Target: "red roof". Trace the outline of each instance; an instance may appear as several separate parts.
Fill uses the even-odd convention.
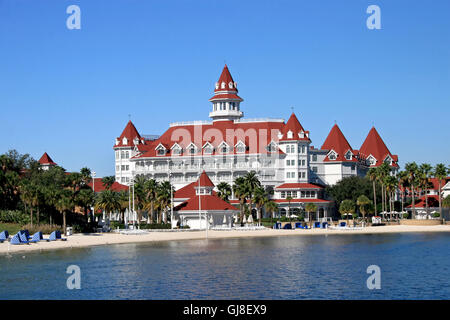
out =
[[[323,189],[323,186],[318,185],[309,183],[285,183],[281,185],[276,187],[275,189]]]
[[[279,121],[249,122],[217,121],[211,123],[200,125],[188,125],[172,126],[162,135],[156,140],[151,141],[145,140],[145,145],[138,145],[138,149],[143,153],[134,158],[153,157],[157,156],[156,148],[160,143],[165,147],[168,152],[164,155],[159,157],[172,155],[171,147],[177,142],[183,149],[183,154],[186,154],[187,148],[192,142],[197,146],[197,153],[194,155],[199,155],[203,153],[203,147],[207,141],[216,149],[213,154],[220,153],[219,146],[222,142],[226,142],[229,146],[233,148],[231,154],[238,154],[234,147],[241,140],[247,147],[245,154],[254,153],[268,153],[266,147],[273,141],[278,141],[278,132],[281,132],[285,124]],[[275,152],[280,153],[279,149]]]
[[[309,137],[305,134],[308,133],[309,136],[309,131],[305,131],[294,113],[292,113],[282,132],[283,136],[281,137],[280,141],[287,140],[293,140],[291,141],[298,140],[304,140],[309,141]],[[288,138],[287,134],[290,130],[292,133],[292,138]],[[299,133],[302,133],[301,132],[305,133],[304,138],[300,138]]]
[[[122,133],[118,139],[119,141],[117,142],[120,142],[113,147],[135,146],[134,145],[134,139],[137,138],[141,141],[141,137],[131,120],[130,119]],[[123,145],[123,138],[126,137],[127,139],[127,143]]]
[[[353,152],[353,148],[352,148],[340,129],[336,123],[332,128],[325,141],[321,148],[321,149],[326,150],[333,150],[337,155],[335,160],[330,160],[327,155],[324,161],[340,161],[353,162],[357,161],[356,155]],[[351,151],[353,155],[351,160],[346,159],[345,154],[349,151]]]
[[[105,190],[106,190],[106,188],[102,181],[102,178],[94,178],[94,183],[95,183],[94,187],[94,191],[97,192],[101,192]],[[116,181],[111,185],[110,190],[118,192],[128,190],[128,186],[124,185],[121,184]],[[88,186],[92,188],[93,185],[92,180],[88,183]]]
[[[230,94],[220,94],[214,95],[211,99],[210,97],[209,101],[220,100],[230,99],[231,100],[236,100],[243,101],[243,99],[237,95],[232,93]]]
[[[428,207],[438,207],[439,205],[439,199],[438,195],[428,195]],[[415,208],[426,208],[426,200],[425,196],[423,196],[415,201]],[[410,205],[408,205],[407,208],[412,208],[412,204]]]
[[[210,187],[214,188],[215,185],[213,183],[210,179],[208,175],[207,175],[205,171],[203,171],[200,176],[196,183],[196,186],[205,187]]]
[[[46,152],[41,156],[41,157],[38,162],[42,165],[56,165],[56,164]]]
[[[209,211],[222,210],[229,210],[238,211],[238,209],[215,195],[202,195],[200,200],[201,202],[201,210]],[[199,210],[199,196],[195,196],[175,207],[174,210],[179,211],[195,211]]]
[[[215,88],[214,92],[225,91],[233,91],[237,93],[238,91],[236,84],[233,79],[226,64],[225,65],[218,81],[218,88]],[[224,83],[226,88],[222,88],[222,83]],[[231,84],[231,89],[230,86],[230,82]]]
[[[398,161],[398,155],[392,155],[379,134],[373,126],[360,149],[360,154],[366,158],[371,155],[377,160],[376,164],[373,166],[380,166],[384,161],[388,155],[393,159],[393,166],[398,166],[396,162]]]

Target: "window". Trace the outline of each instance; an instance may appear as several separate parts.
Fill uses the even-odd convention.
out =
[[[120,170],[120,166],[118,164],[116,167],[116,171],[119,171]]]
[[[246,148],[244,147],[246,146],[241,143],[239,143],[236,148],[236,152],[240,153],[244,153]]]
[[[306,173],[305,172],[301,172],[301,178],[305,178],[306,177]]]
[[[206,148],[205,146],[204,153],[207,154],[212,154],[213,150],[213,148],[209,146],[207,146]]]
[[[317,155],[315,154],[313,155],[312,156],[312,161],[317,161]]]
[[[157,152],[158,155],[164,155],[165,154],[165,150],[161,148],[162,149],[158,149]]]
[[[286,160],[286,165],[289,166],[295,166],[295,160]]]
[[[317,167],[315,165],[313,168],[312,166],[312,171],[315,173],[319,172],[318,171]]]
[[[295,172],[287,172],[287,176],[285,177],[290,178],[295,178]]]
[[[129,151],[126,151],[125,154],[125,158],[128,159],[129,157]]]
[[[347,160],[351,160],[352,158],[352,153],[349,151],[348,151],[345,156],[345,157]]]
[[[336,154],[334,153],[330,153],[329,158],[331,160],[336,160]]]
[[[305,147],[303,144],[301,147],[301,153],[303,153],[304,155],[305,151]]]
[[[287,192],[283,191],[281,193],[281,198],[286,198],[286,193]]]
[[[302,160],[301,161],[301,165],[304,166],[305,166],[305,162],[306,163],[304,159]]]
[[[119,159],[120,154],[119,151],[116,151],[115,154],[115,158],[118,159]]]

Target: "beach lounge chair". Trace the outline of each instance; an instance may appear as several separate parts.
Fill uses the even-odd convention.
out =
[[[60,240],[65,241],[68,239],[66,238],[62,238],[61,236],[61,232],[57,230],[51,233],[49,237],[49,241],[53,241]]]
[[[322,224],[322,228],[326,229],[328,226],[328,222],[323,222]]]
[[[291,223],[286,223],[283,228],[284,229],[292,229],[292,227]]]
[[[9,239],[9,235],[8,231],[4,230],[6,231],[2,231],[0,234],[0,242],[3,243],[4,241]]]
[[[278,222],[274,224],[273,229],[281,229],[281,223]]]
[[[15,235],[11,238],[10,243],[10,244],[15,245],[17,245],[22,244],[19,237],[19,233]]]
[[[295,224],[295,228],[298,229],[298,228],[302,228],[302,223],[300,222],[296,222]]]
[[[25,244],[29,244],[29,242],[27,238],[26,240],[26,236],[23,232],[22,234],[20,231],[15,235],[13,236],[10,242],[13,245]]]
[[[315,222],[314,224],[314,228],[320,228],[320,222]]]
[[[23,234],[25,234],[27,240],[31,239],[31,237],[28,230],[26,229],[18,231]]]
[[[39,231],[34,234],[33,235],[31,239],[30,241],[29,239],[30,242],[35,243],[41,241],[49,241],[49,239],[44,239],[41,231]]]
[[[346,227],[346,222],[341,222],[339,226],[342,227]]]

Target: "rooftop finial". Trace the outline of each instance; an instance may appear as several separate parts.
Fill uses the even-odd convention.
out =
[[[128,117],[130,121],[131,119],[131,114],[128,114]]]

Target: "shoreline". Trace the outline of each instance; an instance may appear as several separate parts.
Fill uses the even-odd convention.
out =
[[[7,255],[16,253],[33,252],[62,249],[83,248],[102,245],[121,244],[131,244],[167,241],[196,240],[202,240],[206,239],[206,231],[193,231],[185,232],[178,232],[149,232],[148,234],[134,235],[128,235],[113,233],[75,234],[67,237],[67,241],[40,242],[27,245],[10,245],[9,242],[0,243],[0,255]],[[366,234],[405,233],[440,232],[450,232],[450,225],[421,226],[401,225],[395,225],[393,226],[387,226],[367,227],[363,229],[355,230],[310,229],[278,230],[271,229],[261,230],[228,230],[224,231],[212,230],[208,230],[208,239],[246,238],[263,237],[290,236],[325,235]]]

